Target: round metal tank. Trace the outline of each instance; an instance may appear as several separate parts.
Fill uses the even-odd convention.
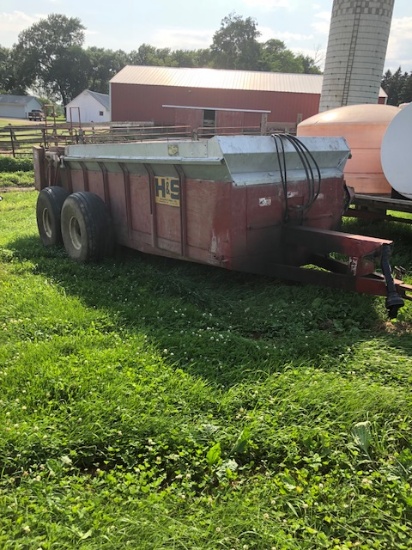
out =
[[[347,185],[354,188],[356,193],[375,194],[387,194],[391,193],[391,188],[383,172],[381,161],[381,147],[383,137],[390,123],[401,110],[397,107],[386,105],[380,105],[363,104],[342,107],[323,112],[313,116],[300,123],[297,128],[297,136],[340,136],[345,138],[351,150],[352,158],[347,161],[344,172]]]
[[[394,4],[394,0],[334,0],[333,6],[319,111],[323,111],[341,106],[366,103],[377,103],[385,59]]]
[[[383,137],[381,149],[381,160],[384,173],[392,188],[397,192],[408,199],[412,199],[412,103],[408,103],[402,108],[390,123]]]

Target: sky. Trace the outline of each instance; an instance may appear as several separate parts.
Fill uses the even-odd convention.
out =
[[[109,0],[0,0],[0,46],[10,47],[17,42],[19,33],[41,19],[52,13],[64,14],[69,17],[78,17],[86,28],[85,35],[85,45],[129,52],[137,49],[143,43],[159,48],[188,49],[206,48],[211,45],[214,33],[219,29],[223,18],[234,12],[244,18],[253,17],[261,34],[259,40],[263,42],[272,38],[283,40],[287,48],[314,58],[322,69],[327,46],[332,0]],[[394,10],[385,66],[385,70],[395,71],[400,65],[403,71],[412,72],[412,0],[395,0]]]

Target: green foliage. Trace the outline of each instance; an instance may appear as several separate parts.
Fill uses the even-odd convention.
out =
[[[101,48],[91,47],[86,50],[86,54],[89,60],[88,77],[87,84],[87,88],[96,92],[108,94],[109,92],[109,81],[116,74],[128,63],[127,54],[121,50],[114,51]]]
[[[8,156],[0,156],[0,173],[9,172],[26,172],[33,171],[33,161],[32,157],[15,158]]]
[[[260,45],[257,40],[261,33],[257,29],[257,23],[253,18],[249,17],[245,19],[235,13],[231,13],[222,20],[220,29],[214,34],[211,49],[211,54],[214,68],[233,69],[254,70],[258,67],[258,63],[260,55]]]
[[[393,74],[389,69],[383,76],[381,84],[388,97],[387,104],[397,106],[403,103],[412,102],[412,73],[402,72],[401,67],[399,67]]]
[[[311,550],[316,549],[409,550],[412,525],[411,475],[412,306],[408,303],[395,323],[387,323],[383,299],[298,285],[119,250],[117,257],[97,265],[79,265],[68,260],[62,250],[43,249],[36,233],[34,210],[37,192],[5,193],[0,204],[0,465],[0,548],[79,548],[96,549],[211,548]],[[372,224],[363,228],[383,232],[396,240],[394,264],[401,258],[408,274],[412,273],[411,228],[392,223],[380,228]]]
[[[65,104],[86,87],[87,81],[85,71],[88,67],[89,59],[82,47],[84,40],[84,28],[78,18],[71,18],[58,14],[50,14],[47,18],[41,20],[19,34],[19,39],[13,50],[13,54],[18,70],[18,76],[26,80],[26,86],[35,86],[44,94],[52,98],[59,98]]]

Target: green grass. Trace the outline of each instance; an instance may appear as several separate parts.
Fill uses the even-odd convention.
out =
[[[412,529],[411,451],[412,309],[408,303],[396,322],[387,322],[383,299],[297,285],[119,250],[115,258],[96,265],[78,265],[68,260],[62,250],[43,249],[37,236],[34,217],[36,192],[5,193],[0,204],[0,415],[0,547],[9,549],[251,549],[409,549]],[[396,223],[364,226],[348,222],[346,227],[396,239],[394,264],[400,263],[412,273],[411,229]]]
[[[0,128],[6,126],[10,125],[15,126],[21,126],[25,125],[29,126],[35,124],[36,121],[31,121],[27,119],[11,118],[4,117],[0,117]]]
[[[12,173],[0,173],[0,188],[18,187],[25,188],[29,187],[33,187],[34,183],[34,171],[25,172],[21,171],[17,171]]]

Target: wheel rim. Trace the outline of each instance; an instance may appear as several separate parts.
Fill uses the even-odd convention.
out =
[[[53,237],[52,236],[52,225],[50,216],[49,212],[47,208],[45,208],[42,213],[42,222],[45,234],[49,238]]]
[[[75,217],[71,217],[69,224],[69,232],[70,238],[74,248],[77,250],[81,250],[81,231],[80,226],[77,219]]]

